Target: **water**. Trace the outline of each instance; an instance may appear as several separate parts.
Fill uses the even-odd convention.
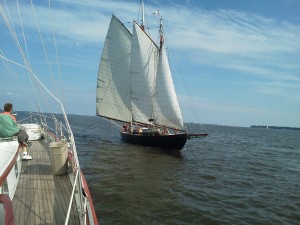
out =
[[[120,138],[116,127],[96,117],[70,115],[69,119],[75,136],[81,166],[88,182],[100,224],[268,224],[300,224],[300,131],[247,128],[207,125],[206,128],[211,135],[199,142],[188,142],[185,150],[178,154],[169,154],[157,149],[146,148],[123,143]],[[189,124],[190,131],[194,128],[194,124]]]

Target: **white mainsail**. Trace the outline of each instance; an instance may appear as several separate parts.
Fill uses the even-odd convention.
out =
[[[97,114],[104,117],[127,122],[134,121],[142,123],[149,124],[149,119],[153,119],[155,124],[163,125],[179,129],[184,129],[184,124],[176,95],[166,52],[163,46],[161,50],[136,22],[134,22],[132,35],[117,18],[113,15],[108,31],[100,63],[98,76],[97,97]]]
[[[155,44],[149,37],[141,28],[141,27],[134,22],[134,24],[131,48],[131,68],[130,72],[131,76],[131,91],[132,111],[134,120],[145,123],[149,123],[149,119],[153,117],[153,96],[155,88],[156,70],[158,62],[158,55],[159,49]]]
[[[131,34],[121,22],[114,16],[112,16],[105,42],[99,67],[97,86],[97,115],[123,121],[131,121],[130,81],[130,75],[129,71],[130,63],[131,41]]]

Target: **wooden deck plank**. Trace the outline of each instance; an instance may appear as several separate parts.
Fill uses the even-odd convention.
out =
[[[33,159],[27,161],[23,160],[22,171],[19,183],[13,201],[13,205],[15,217],[15,224],[21,225],[48,224],[64,224],[71,194],[72,188],[68,175],[60,176],[53,176],[51,167],[50,154],[46,144],[41,141],[34,141],[32,147],[29,148],[29,152]],[[70,217],[69,224],[80,224],[78,217],[76,204],[74,199]]]

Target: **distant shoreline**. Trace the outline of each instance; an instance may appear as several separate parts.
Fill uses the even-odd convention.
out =
[[[294,127],[288,127],[276,126],[272,126],[256,125],[252,125],[251,128],[257,128],[272,129],[277,129],[292,130],[300,130],[300,128]]]

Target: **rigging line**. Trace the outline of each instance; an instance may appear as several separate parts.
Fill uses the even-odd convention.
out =
[[[7,58],[1,54],[0,53],[0,57],[3,58],[8,61],[14,64],[27,69],[29,70],[37,82],[42,87],[43,87],[44,90],[56,101],[60,104],[63,110],[61,111],[65,112],[63,108],[63,106],[59,99],[50,92],[47,88],[38,78],[32,70],[32,69],[26,66],[22,65]],[[1,7],[0,5],[0,12],[2,8]]]
[[[121,128],[123,126],[121,125],[117,122],[111,119],[105,118],[106,117],[101,117],[102,119],[110,123],[111,123],[117,127]]]
[[[27,67],[22,66],[27,69],[31,83],[34,90],[34,87],[30,72],[31,71],[32,71],[29,63],[23,51],[19,41],[17,35],[15,31],[12,23],[10,23],[1,5],[0,6],[0,12],[11,34],[18,48],[21,55],[26,66]],[[34,91],[36,99],[38,100],[36,93]],[[13,62],[11,59],[7,61]],[[16,64],[21,65],[19,64],[14,62]],[[4,57],[4,58],[8,59],[5,57]],[[9,15],[9,10],[8,13]],[[40,107],[39,108],[40,110]]]
[[[27,43],[25,37],[25,35],[23,27],[22,18],[19,6],[19,4],[18,0],[16,0],[18,9],[19,17],[20,22],[22,31],[23,39],[25,47],[27,58],[27,59],[30,65],[29,51],[28,53]]]
[[[146,29],[147,27],[147,31],[150,37],[151,36],[153,35],[150,35],[150,32],[152,28],[150,30],[149,22],[150,20],[148,18],[148,14],[146,13],[146,9],[147,7],[150,12],[151,12],[150,15],[152,15],[155,19],[158,25],[159,23],[159,21],[155,15],[153,14],[154,10],[151,9],[149,5],[144,2],[145,14],[146,19],[145,17],[145,22],[147,26]],[[141,10],[142,9],[138,10],[141,11]]]
[[[13,28],[9,22],[1,5],[0,6],[0,12],[10,32],[20,52],[25,64],[28,65],[27,59],[26,58],[23,52],[17,36],[16,33]],[[29,68],[28,66],[24,66],[13,61],[1,55],[2,58],[4,58],[9,61],[15,64],[27,69]]]
[[[34,73],[31,68],[25,66],[8,59],[5,57],[1,55],[0,55],[3,59],[4,58],[13,63],[24,68],[27,68],[31,73],[35,79],[46,92],[60,105],[65,122],[68,129],[67,129],[69,133],[70,137],[70,141],[73,152],[74,150],[74,155],[77,155],[77,152],[75,143],[74,136],[72,131],[67,117],[65,111],[64,107],[61,101],[50,92],[47,88],[38,78]],[[22,55],[25,62],[26,64],[26,59],[22,50],[23,49],[19,49]],[[3,10],[1,4],[0,6],[0,11],[3,17]],[[19,48],[20,48],[20,46],[18,40],[16,40],[17,43]],[[78,162],[78,158],[75,158],[75,161]]]
[[[5,58],[6,60],[11,62],[21,67],[25,68],[30,72],[37,82],[60,106],[62,111],[62,114],[64,118],[70,137],[70,141],[73,152],[74,150],[74,155],[77,155],[77,152],[75,143],[74,136],[72,131],[63,105],[61,101],[50,92],[47,88],[38,78],[35,74],[30,67],[22,65],[13,61],[8,59],[0,54],[1,59],[2,58]],[[15,40],[21,53],[23,57],[24,62],[28,64],[28,63],[20,45],[17,38]],[[7,23],[7,19],[3,13],[3,10],[1,4],[0,6],[0,11],[6,23]],[[75,158],[75,161],[78,162],[78,158]],[[9,26],[9,24],[6,25]]]
[[[4,64],[6,68],[9,73],[18,84],[21,90],[24,92],[27,99],[30,103],[32,107],[36,110],[35,106],[34,105],[28,95],[25,89],[18,78],[18,77],[15,72],[11,66],[6,60],[5,58],[1,57]],[[0,48],[0,53],[3,54],[4,54],[2,50]]]
[[[0,53],[0,57],[3,59],[5,59],[5,60],[10,62],[14,64],[23,68],[27,69],[27,67],[18,63],[11,60],[7,58],[3,55]]]
[[[188,95],[189,95],[191,100],[192,100],[192,103],[189,103],[189,104],[191,107],[193,113],[196,119],[200,125],[201,129],[206,133],[204,126],[200,123],[200,120],[198,116],[197,115],[196,110],[197,112],[195,101],[192,95],[191,94],[190,90],[188,88],[185,80],[180,70],[181,69],[177,69],[179,70],[179,73],[183,81],[183,83],[187,91]],[[175,57],[175,62],[177,63],[175,56],[174,59]]]
[[[58,54],[56,40],[55,32],[53,20],[53,17],[51,5],[51,0],[48,1],[49,12],[51,20],[51,26],[53,41],[55,51],[57,66],[58,70],[59,82],[61,93],[61,101],[64,102],[64,94],[62,86],[61,75],[61,68],[60,66]],[[54,117],[55,117],[54,113],[53,116]]]
[[[13,25],[12,19],[10,13],[10,12],[7,5],[6,0],[4,0],[5,6],[8,16],[9,20],[10,20],[10,24],[12,24],[12,28],[15,33],[16,33]]]
[[[17,0],[16,1],[18,10],[19,18],[21,26],[22,33],[24,45],[25,45],[26,54],[28,63],[31,68],[30,58],[29,57],[29,53],[27,45],[27,41],[26,41],[24,29],[23,24],[21,13],[19,5],[19,1]],[[39,99],[37,97],[35,86],[34,87],[33,82],[29,73],[29,77],[31,81],[33,88],[33,90],[35,94],[37,102],[38,102],[39,112],[41,112],[41,114],[43,114],[41,108],[40,104],[39,103]],[[37,111],[33,104],[29,98],[29,95],[28,98],[29,99],[31,104],[35,110],[36,111]]]
[[[25,66],[11,60],[5,57],[4,55],[0,54],[0,56],[2,59],[14,64],[23,68],[28,69],[26,70],[31,70],[31,67],[30,69]],[[45,89],[44,85],[43,85],[39,82],[37,76],[36,79],[39,84],[40,83],[41,86]],[[50,113],[53,119],[54,117],[55,119],[55,117],[54,113]],[[44,116],[42,112],[41,114],[44,119]],[[46,97],[44,94],[44,98],[46,99]],[[49,90],[48,92],[46,88],[46,90],[49,94]],[[50,95],[53,97],[53,96],[51,93]],[[32,103],[33,107],[34,108],[35,108],[33,104]],[[34,73],[33,76],[35,76]],[[48,105],[50,105],[49,102]],[[44,121],[45,123],[47,122],[45,121]]]
[[[54,85],[54,87],[57,93],[56,81],[55,83],[55,81],[52,70],[46,50],[44,42],[42,36],[40,29],[39,23],[37,17],[34,7],[32,0],[30,0],[35,19],[38,30],[38,31],[40,38],[43,48],[46,60],[48,64],[49,71],[51,75],[52,81]]]
[[[62,82],[61,77],[61,67],[59,61],[58,53],[57,49],[56,38],[54,26],[53,21],[54,21],[53,18],[52,10],[51,5],[51,0],[47,1],[49,2],[49,8],[51,20],[51,24],[53,40],[54,46],[56,57],[57,66],[58,70],[59,80],[60,85],[61,93],[62,102],[64,102],[64,95]]]
[[[14,73],[16,77],[15,79],[19,81],[17,78],[17,76],[14,71],[11,67],[9,63],[8,62],[12,63],[23,68],[27,69],[29,69],[25,67],[27,66],[24,66],[9,59],[4,56],[2,51],[0,49],[0,57],[2,58],[3,62],[8,61],[4,64],[7,66],[8,66],[8,64],[11,69],[12,73]],[[38,110],[37,110],[32,102],[29,97],[26,91],[24,90],[25,94],[29,101],[32,106],[38,114],[42,114],[40,115],[43,119],[44,117],[43,113],[42,112],[38,112]],[[20,83],[20,86],[24,89],[23,87]],[[44,118],[44,121],[46,124],[47,122],[45,120]],[[7,67],[8,71],[10,70]],[[40,110],[40,106],[39,104],[39,108]],[[32,84],[33,86],[35,85],[33,84]],[[44,97],[46,100],[45,96]],[[32,80],[31,82],[33,82]]]
[[[31,68],[31,64],[29,59],[29,55],[28,51],[27,44],[24,31],[23,26],[22,19],[19,6],[18,1],[19,0],[17,0],[17,4],[18,8],[20,22],[22,30],[22,32],[25,48],[26,48],[27,58],[28,67]],[[40,101],[40,96],[38,99],[37,91],[35,86],[31,78],[30,73],[29,75],[33,88],[33,90],[35,94],[39,109],[39,114],[41,114],[42,115],[41,118],[44,118],[43,115],[43,112],[41,108]],[[44,96],[43,94],[45,102],[47,102],[45,94]],[[45,121],[44,121],[45,123],[47,122]],[[40,91],[42,90],[41,88]],[[38,112],[36,109],[35,110]],[[42,91],[41,93],[43,93]],[[35,108],[34,106],[33,108]],[[49,103],[48,104],[49,106]]]
[[[196,113],[197,110],[195,105],[196,105],[194,101],[194,99],[191,94],[189,90],[183,75],[182,74],[182,73],[179,67],[177,66],[177,69],[180,75],[181,81],[182,79],[182,83],[184,87],[184,88],[189,96],[192,102],[192,105],[190,102],[189,104],[193,113],[194,116],[197,121],[200,125],[201,129],[206,132],[204,126],[201,124],[199,119]],[[172,50],[169,50],[171,53],[173,57],[176,64],[177,65],[178,65],[177,59],[176,58]],[[167,42],[165,37],[165,43],[167,46]]]

